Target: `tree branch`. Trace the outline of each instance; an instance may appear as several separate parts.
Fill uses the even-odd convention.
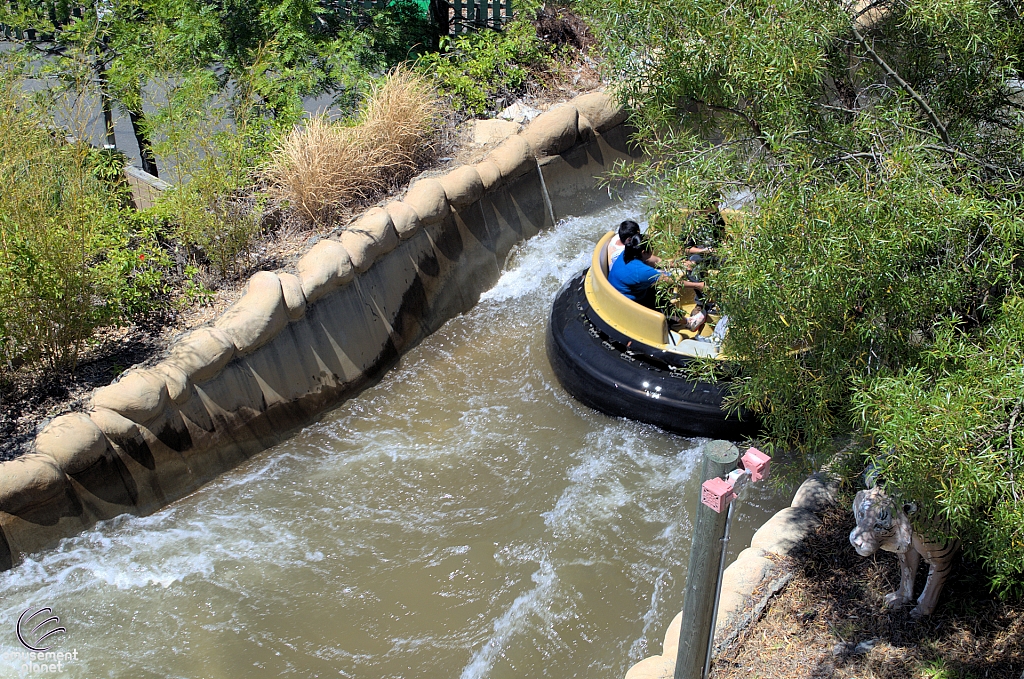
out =
[[[960,156],[983,167],[988,170],[998,174],[1007,174],[1014,179],[1014,174],[1012,168],[997,166],[953,146],[944,146],[929,144],[923,144],[921,148],[938,151],[955,156]]]
[[[742,111],[734,108],[712,104],[698,99],[692,100],[699,105],[704,106],[712,110],[716,110],[733,114],[742,117],[746,123],[750,126],[755,135],[760,141],[765,142],[761,129],[758,122]]]
[[[876,152],[860,152],[856,153],[849,153],[836,157],[824,160],[823,165],[831,165],[849,160],[860,159],[871,159],[877,164],[881,162],[881,157]]]
[[[874,62],[908,94],[919,106],[929,119],[944,143],[951,144],[948,132],[933,110],[923,98],[905,81],[899,76],[897,72],[880,57],[867,42],[863,35],[857,29],[855,25],[850,25],[854,37]]]

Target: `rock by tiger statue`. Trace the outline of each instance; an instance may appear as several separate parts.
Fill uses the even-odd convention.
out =
[[[899,587],[884,597],[884,607],[905,605],[911,601],[917,569],[922,558],[930,566],[925,587],[910,614],[915,619],[929,615],[934,611],[939,595],[952,566],[953,559],[959,547],[959,541],[934,542],[914,530],[907,514],[913,511],[913,505],[899,505],[880,488],[874,487],[857,493],[853,505],[857,525],[848,538],[858,554],[865,557],[872,555],[879,549],[897,553],[901,576]]]

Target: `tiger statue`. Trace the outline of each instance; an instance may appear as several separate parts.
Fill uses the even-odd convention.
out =
[[[899,561],[901,577],[898,589],[884,597],[884,607],[901,606],[911,601],[916,574],[921,558],[930,566],[924,589],[910,615],[915,619],[930,615],[935,609],[939,595],[951,568],[959,544],[956,540],[938,543],[929,540],[914,530],[908,517],[917,509],[910,503],[900,506],[878,486],[858,492],[853,503],[856,525],[849,538],[857,553],[865,558],[880,549],[896,553]]]

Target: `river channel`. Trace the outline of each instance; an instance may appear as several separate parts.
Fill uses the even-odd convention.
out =
[[[448,679],[570,677],[621,679],[629,665],[660,650],[665,627],[681,606],[703,441],[679,437],[646,425],[607,417],[575,402],[558,386],[545,357],[544,332],[549,305],[560,285],[589,262],[590,251],[600,235],[623,219],[636,216],[639,203],[626,203],[587,217],[568,220],[518,247],[497,285],[469,312],[452,320],[404,357],[384,379],[289,439],[150,517],[116,517],[0,575],[0,677],[28,676],[15,630],[18,617],[28,608],[51,607],[67,631],[52,638],[54,651],[76,653],[63,663],[60,676],[89,678],[384,677]],[[730,552],[742,550],[754,530],[789,498],[755,486],[743,498]]]

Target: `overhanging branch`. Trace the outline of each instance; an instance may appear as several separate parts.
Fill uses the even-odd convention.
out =
[[[880,57],[867,42],[863,35],[858,31],[855,25],[851,25],[852,34],[858,42],[865,50],[873,61],[909,95],[927,116],[941,139],[945,144],[951,144],[947,130],[928,103],[905,81],[899,76],[897,72]]]

